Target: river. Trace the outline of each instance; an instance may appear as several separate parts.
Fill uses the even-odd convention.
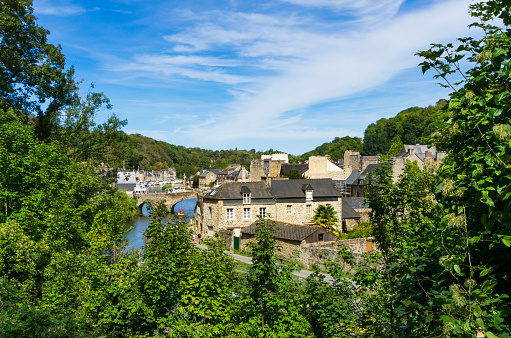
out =
[[[142,214],[127,222],[127,227],[133,229],[127,233],[126,237],[129,241],[128,248],[126,249],[143,249],[144,245],[144,232],[148,226],[150,221],[149,213],[145,204],[143,207]],[[194,210],[196,203],[197,199],[196,198],[192,199],[188,199],[175,204],[174,211],[176,214],[178,209],[184,209],[187,216],[187,222],[192,218],[194,214]]]

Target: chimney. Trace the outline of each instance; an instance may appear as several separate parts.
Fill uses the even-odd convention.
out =
[[[425,156],[427,158],[432,158],[432,153],[430,151],[426,151]]]

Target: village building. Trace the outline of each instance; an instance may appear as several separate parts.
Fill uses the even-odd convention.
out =
[[[307,226],[277,221],[274,223],[276,231],[274,235],[278,245],[281,249],[280,253],[286,257],[292,257],[295,253],[298,247],[313,243],[322,242],[336,241],[337,237],[327,230],[320,226]],[[250,226],[241,230],[240,246],[240,250],[247,249],[247,244],[254,242],[257,229],[257,222],[253,222]],[[267,222],[272,220],[266,220]]]
[[[216,184],[219,185],[230,182],[249,182],[249,173],[246,168],[239,164],[233,164],[222,170],[217,174]]]
[[[215,183],[217,179],[218,174],[223,170],[220,169],[201,169],[199,173],[199,188],[204,188],[210,186],[211,183]]]
[[[360,222],[369,222],[370,220],[369,214],[371,210],[366,202],[365,197],[347,197],[342,199],[343,201],[343,206],[348,205],[359,215],[360,215]]]
[[[407,161],[416,162],[420,169],[424,169],[424,167],[429,161],[430,163],[441,162],[447,156],[446,152],[437,151],[435,146],[421,145],[418,144],[414,145],[404,145],[402,151],[394,157],[392,158],[393,162],[392,168],[393,172],[393,179],[395,183],[403,172],[405,165]]]
[[[336,212],[340,223],[342,219],[342,200],[339,191],[331,179],[281,180],[272,179],[265,182],[226,183],[199,199],[197,203],[194,221],[195,232],[200,233],[205,237],[212,236],[216,233],[227,230],[233,234],[235,247],[242,230],[248,227],[260,218],[270,218],[276,221],[301,225],[313,225],[312,218],[316,209],[320,205],[330,204]]]

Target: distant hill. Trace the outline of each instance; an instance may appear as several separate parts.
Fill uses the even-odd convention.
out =
[[[146,170],[157,170],[171,167],[175,167],[178,175],[185,174],[189,176],[195,173],[202,168],[225,168],[230,164],[238,163],[249,169],[251,160],[260,157],[260,153],[258,153],[253,149],[249,151],[245,150],[222,150],[216,151],[198,148],[189,148],[182,146],[178,146],[137,134],[128,135],[127,141],[129,148],[129,157],[126,166],[133,168],[138,168]]]

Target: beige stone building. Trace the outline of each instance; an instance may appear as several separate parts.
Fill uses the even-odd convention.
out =
[[[231,231],[236,245],[236,237],[239,241],[241,230],[251,225],[260,217],[264,218],[268,217],[276,221],[301,225],[310,225],[316,208],[320,205],[331,204],[336,212],[340,222],[342,221],[342,202],[340,193],[331,179],[312,179],[308,180],[270,180],[266,182],[226,183],[198,200],[195,214],[194,229],[196,233],[200,233],[205,237],[212,236],[217,232],[225,230]]]
[[[393,179],[395,183],[397,181],[399,176],[403,173],[406,161],[416,162],[420,169],[424,169],[424,167],[428,162],[432,163],[436,163],[441,162],[448,155],[444,152],[436,151],[436,147],[432,146],[422,145],[417,144],[415,145],[404,145],[402,150],[399,154],[392,158],[393,162],[392,171],[393,169]]]
[[[340,167],[330,160],[330,158],[326,156],[310,156],[308,162],[308,170],[305,171],[304,174],[307,178],[313,179],[320,178],[330,178],[333,180],[344,180],[350,175],[352,171],[352,167],[347,166],[343,168]]]
[[[234,182],[249,182],[249,173],[246,168],[238,164],[234,164],[227,167],[227,168],[220,171],[217,176],[217,184],[221,185],[225,183]]]
[[[208,187],[212,182],[215,183],[217,179],[217,176],[221,169],[202,169],[199,173],[199,188],[201,188]]]

